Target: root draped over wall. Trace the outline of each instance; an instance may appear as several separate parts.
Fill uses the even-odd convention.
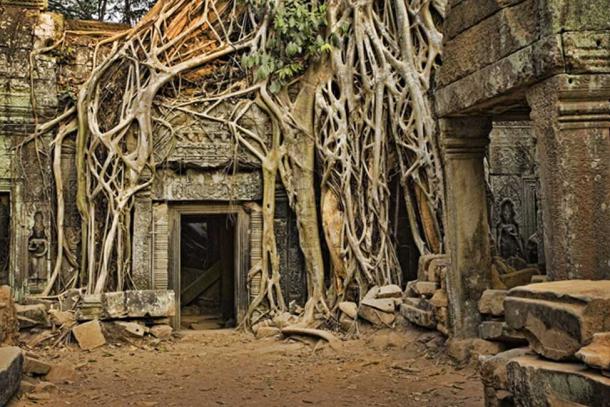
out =
[[[130,215],[136,194],[152,185],[157,167],[163,164],[178,133],[170,118],[175,112],[222,124],[230,132],[238,148],[259,159],[264,180],[262,260],[251,269],[249,278],[260,277],[260,293],[250,304],[245,323],[251,326],[254,314],[272,317],[287,311],[280,287],[279,261],[273,227],[276,183],[280,178],[295,214],[307,271],[308,300],[299,321],[306,327],[331,316],[335,304],[346,296],[346,287],[356,283],[362,296],[370,286],[402,282],[390,217],[391,182],[396,176],[401,185],[414,239],[421,253],[442,252],[442,173],[437,150],[436,127],[429,95],[430,86],[440,52],[442,36],[438,30],[445,9],[444,0],[369,0],[361,2],[331,0],[323,4],[301,0],[254,1],[230,0],[160,0],[135,27],[99,42],[93,68],[89,78],[81,85],[75,105],[51,123],[39,126],[37,134],[46,133],[51,125],[60,128],[53,144],[57,152],[67,134],[76,133],[77,204],[82,220],[81,284],[91,293],[130,288]],[[44,295],[60,289],[57,280],[65,254],[60,154],[55,154],[53,169],[57,188],[57,263]],[[239,121],[254,106],[267,114],[272,123],[271,142]],[[322,245],[330,251],[332,278],[330,287],[326,287]],[[321,207],[316,203],[316,169],[320,174]],[[104,59],[98,55],[101,48],[108,50]],[[233,109],[217,109],[224,103]]]

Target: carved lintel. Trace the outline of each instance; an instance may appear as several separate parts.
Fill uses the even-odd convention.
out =
[[[486,148],[489,143],[489,137],[492,127],[492,121],[487,117],[465,117],[461,118],[457,118],[441,119],[440,124],[441,137],[444,154],[449,159],[455,159],[472,158],[485,154]]]

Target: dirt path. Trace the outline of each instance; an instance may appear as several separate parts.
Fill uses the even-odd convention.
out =
[[[403,332],[381,331],[363,335],[362,339],[343,342],[340,349],[334,350],[325,345],[311,345],[292,340],[265,339],[255,340],[251,336],[231,331],[185,331],[183,338],[137,349],[134,345],[108,346],[89,352],[69,348],[48,356],[53,364],[62,363],[77,369],[78,378],[41,393],[24,394],[9,406],[216,406],[296,406],[305,405],[330,406],[481,406],[483,389],[475,372],[469,368],[458,370],[450,364],[438,347],[442,340],[412,330]]]

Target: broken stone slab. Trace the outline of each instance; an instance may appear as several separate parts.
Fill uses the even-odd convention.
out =
[[[19,304],[15,304],[15,309],[20,329],[28,329],[36,326],[45,327],[49,327],[50,325],[47,312],[47,307],[43,304],[29,304],[25,305]]]
[[[115,321],[114,324],[118,326],[128,333],[134,336],[139,337],[143,337],[150,330],[145,326],[141,324],[134,322]]]
[[[173,328],[171,326],[167,325],[155,325],[150,328],[150,332],[153,337],[160,339],[165,339],[170,338],[173,332]]]
[[[86,350],[91,350],[104,345],[106,341],[102,331],[101,325],[98,320],[94,320],[76,326],[72,328],[72,333],[81,349]]]
[[[509,291],[504,303],[506,323],[510,328],[522,331],[533,349],[538,353],[552,360],[562,360],[570,358],[582,347],[591,342],[594,333],[610,331],[610,281],[567,280],[536,284],[515,288]]]
[[[390,300],[389,301],[392,305],[392,312],[386,312],[379,308],[379,305],[375,306],[369,305],[369,301],[372,301],[373,303],[388,300],[363,300],[360,306],[358,311],[358,315],[363,319],[377,326],[391,326],[394,322],[396,318],[394,311],[394,301]]]
[[[49,373],[52,366],[49,364],[43,361],[26,355],[24,358],[23,371],[26,374],[33,376],[43,376]]]
[[[494,316],[499,317],[504,315],[504,308],[503,303],[506,296],[507,292],[506,290],[502,290],[488,289],[483,292],[479,301],[478,306],[479,311],[481,314]]]
[[[378,310],[388,313],[394,313],[396,307],[394,299],[363,299],[361,302],[361,307],[364,306],[371,307]]]
[[[479,326],[479,336],[481,339],[511,343],[527,343],[525,336],[520,332],[512,329],[503,321],[483,321]]]
[[[436,321],[433,312],[431,311],[421,309],[407,303],[403,303],[400,307],[400,314],[404,317],[410,322],[416,325],[427,328],[436,328]]]
[[[507,364],[508,389],[513,395],[516,406],[608,406],[610,399],[610,379],[589,369],[585,365],[572,363],[559,363],[542,359],[534,355],[527,355],[513,358]]]
[[[343,313],[352,319],[356,319],[357,318],[358,308],[357,304],[353,302],[346,301],[338,303],[338,306],[341,312]]]
[[[379,286],[379,290],[377,293],[376,298],[380,299],[391,298],[399,298],[402,296],[402,292],[401,288],[397,285],[388,285],[380,287]]]
[[[592,342],[588,345],[582,348],[576,353],[576,357],[590,367],[595,369],[610,370],[610,332],[604,332],[600,333],[595,333],[593,336]]]
[[[418,281],[414,284],[413,288],[416,293],[420,295],[427,296],[432,296],[439,287],[438,286],[436,282],[422,281]]]
[[[7,405],[11,398],[17,391],[19,387],[22,375],[23,361],[23,353],[19,347],[2,347],[0,350],[0,406]]]

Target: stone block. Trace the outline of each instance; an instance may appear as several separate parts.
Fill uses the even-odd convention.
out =
[[[50,325],[49,319],[47,313],[47,307],[43,304],[29,304],[27,305],[15,304],[15,309],[20,328],[21,329],[25,329],[37,326],[44,327],[49,327]]]
[[[610,406],[610,379],[587,369],[585,365],[570,363],[559,363],[542,359],[536,356],[527,355],[517,357],[510,360],[507,365],[508,390],[513,394],[515,404],[519,406],[542,406],[546,407],[561,406]]]
[[[394,322],[396,318],[394,311],[390,312],[385,312],[376,307],[371,306],[366,303],[372,300],[362,301],[358,311],[358,315],[363,319],[371,323],[376,326],[391,326]],[[391,300],[392,305],[395,303]]]
[[[592,341],[590,344],[582,348],[576,353],[576,357],[587,365],[592,368],[606,370],[610,370],[610,332],[594,333]]]
[[[123,318],[127,316],[127,311],[125,303],[125,292],[121,291],[122,292],[109,292],[104,294],[102,298],[102,302],[104,309],[104,317],[115,319]]]
[[[479,361],[481,357],[485,357],[491,355],[495,355],[503,351],[504,349],[503,345],[499,343],[483,340],[478,338],[460,339],[453,338],[447,342],[447,352],[450,357],[457,361],[462,363],[470,361]]]
[[[448,255],[443,255],[434,258],[430,262],[426,274],[427,281],[440,283],[444,281],[447,271],[450,266],[450,259]]]
[[[417,281],[414,285],[413,287],[416,293],[420,295],[428,296],[432,296],[438,288],[439,288],[437,283],[435,282],[421,281]]]
[[[76,322],[74,312],[68,311],[50,310],[48,314],[49,314],[52,323],[58,326],[63,326],[61,325],[69,326],[73,326]]]
[[[388,285],[380,287],[379,286],[379,290],[376,296],[376,298],[380,299],[391,298],[399,298],[402,296],[402,292],[401,288],[397,285]]]
[[[423,310],[414,306],[407,304],[402,304],[400,307],[400,312],[402,316],[412,323],[416,325],[428,328],[434,329],[436,326],[436,321],[434,315],[432,311]]]
[[[8,343],[12,344],[16,339],[18,332],[19,326],[17,318],[11,290],[9,286],[0,286],[0,344]]]
[[[483,321],[479,326],[479,336],[481,339],[511,343],[528,343],[525,337],[523,334],[508,327],[504,321]]]
[[[149,330],[145,325],[134,322],[117,321],[113,323],[121,328],[125,331],[125,332],[137,337],[143,337]]]
[[[72,328],[72,333],[74,336],[81,349],[86,350],[90,350],[104,345],[106,341],[102,331],[101,326],[98,320],[94,320],[76,326]]]
[[[150,331],[151,335],[159,339],[166,339],[172,336],[173,329],[171,326],[167,325],[156,325],[152,327],[151,326]]]
[[[504,310],[503,303],[506,296],[507,292],[506,290],[497,290],[489,289],[484,291],[480,299],[478,304],[478,308],[480,313],[485,315],[500,316],[504,316]]]
[[[78,321],[89,321],[98,319],[102,319],[103,313],[102,294],[88,294],[82,296],[77,308],[76,317]]]
[[[396,307],[394,299],[363,299],[361,302],[361,307],[364,306],[371,307],[378,310],[388,313],[394,313]]]
[[[9,401],[17,391],[19,387],[21,379],[23,364],[23,354],[20,348],[16,347],[2,347],[0,350],[0,405],[2,406],[7,405]]]
[[[270,337],[274,337],[279,335],[281,334],[281,330],[279,328],[275,327],[268,326],[264,326],[257,329],[255,335],[256,338],[259,339]]]
[[[507,325],[511,328],[522,331],[533,349],[538,353],[550,359],[561,360],[570,358],[582,347],[591,342],[594,333],[610,331],[610,281],[569,280],[535,284],[516,288],[509,291],[504,304]]]
[[[25,356],[24,361],[23,368],[23,372],[30,375],[35,376],[43,376],[49,373],[52,366],[44,361],[27,356]]]
[[[420,281],[437,281],[435,280],[430,280],[431,277],[429,271],[430,273],[431,268],[430,266],[432,262],[438,259],[448,261],[448,256],[440,254],[430,254],[426,255],[420,256],[418,264],[418,274],[417,279]]]
[[[132,291],[125,291],[125,305],[128,317],[171,317],[175,315],[175,294],[173,290],[136,290]]]
[[[484,386],[493,388],[495,390],[508,390],[507,364],[511,359],[526,355],[531,354],[531,350],[526,347],[524,348],[518,348],[499,353],[495,355],[487,356],[482,357],[479,362],[479,373]]]
[[[448,299],[446,291],[441,289],[437,289],[431,299],[429,301],[432,306],[437,307],[447,307],[448,305]]]
[[[338,306],[341,312],[343,313],[352,319],[356,319],[358,312],[358,307],[356,303],[347,301],[339,302]]]
[[[72,368],[66,365],[60,364],[52,367],[50,371],[45,378],[48,382],[56,384],[69,384],[75,382],[78,378],[77,372]]]
[[[500,278],[504,285],[509,289],[516,287],[530,284],[533,277],[540,274],[539,268],[527,268],[506,274],[500,275]]]

